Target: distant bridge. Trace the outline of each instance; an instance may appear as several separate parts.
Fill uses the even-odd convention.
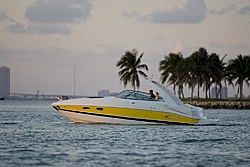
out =
[[[86,97],[84,96],[65,95],[54,95],[37,94],[32,94],[16,93],[9,93],[11,94],[7,97],[5,97],[5,99],[12,100],[59,100],[57,99],[61,96],[65,99],[67,98],[70,99],[75,98]]]

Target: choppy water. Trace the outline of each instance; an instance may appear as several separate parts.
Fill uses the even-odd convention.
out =
[[[207,115],[211,118],[219,118],[222,122],[215,126],[191,126],[169,125],[110,125],[98,124],[94,125],[76,124],[72,123],[50,106],[53,101],[0,101],[0,166],[68,166],[172,166],[200,166],[250,166],[250,110],[206,110]]]

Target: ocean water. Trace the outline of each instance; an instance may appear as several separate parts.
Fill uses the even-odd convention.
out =
[[[168,166],[175,167],[195,166],[199,167],[216,166],[222,167],[235,166],[250,166],[250,110],[205,110],[207,114],[210,118],[218,118],[222,121],[218,125],[208,126],[157,125],[117,125],[95,124],[74,124],[50,106],[53,101],[0,101],[0,167],[33,166],[109,166]]]

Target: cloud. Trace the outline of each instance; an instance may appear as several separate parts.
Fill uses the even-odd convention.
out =
[[[244,44],[232,44],[230,47],[238,49],[242,49],[249,50],[249,46]]]
[[[157,35],[159,36],[153,36],[147,39],[149,41],[153,42],[164,41],[168,39],[162,35]]]
[[[2,63],[8,62],[12,62],[16,56],[24,56],[28,54],[27,50],[21,49],[11,49],[7,47],[1,46],[0,47],[1,59],[1,63],[4,62]]]
[[[92,10],[92,4],[87,0],[49,0],[51,1],[43,0],[38,0],[33,4],[28,6],[26,11],[25,14],[26,18],[31,22],[36,23],[66,23],[77,23],[87,19],[90,15],[90,11]]]
[[[8,17],[6,11],[5,11],[1,9],[0,10],[0,21],[4,21],[7,20]]]
[[[186,42],[182,41],[176,41],[174,45],[173,53],[179,53],[179,52],[183,54],[188,53],[190,49],[188,45],[187,46]]]
[[[239,9],[235,12],[240,15],[250,15],[250,6],[248,5],[249,6],[245,6],[240,9]]]
[[[123,14],[125,17],[132,18],[136,16],[137,17],[138,16],[139,17],[140,16],[137,12],[133,11],[129,12],[124,12]]]
[[[16,23],[8,27],[5,27],[5,31],[6,31],[19,34],[42,34],[44,35],[55,34],[57,33],[63,35],[69,35],[71,33],[71,29],[64,25],[52,24],[46,24],[34,25],[32,24],[27,27],[27,28],[22,24],[20,23]]]
[[[217,42],[213,43],[210,43],[209,46],[213,48],[223,48],[224,47],[223,44],[219,43],[215,43]]]
[[[208,12],[213,15],[215,14],[222,15],[233,13],[231,14],[245,15],[249,15],[250,13],[250,6],[248,5],[241,7],[243,8],[238,9],[238,7],[236,5],[232,4],[230,5],[225,8],[219,9],[221,10],[212,9]]]
[[[20,63],[24,62],[35,63],[50,65],[79,65],[84,62],[84,63],[88,64],[97,63],[104,63],[110,64],[110,62],[116,60],[120,59],[120,56],[125,52],[123,48],[121,47],[117,47],[105,46],[104,45],[105,49],[103,52],[99,53],[95,53],[90,51],[85,52],[87,51],[72,50],[64,48],[57,47],[45,48],[31,49],[27,49],[17,48],[17,49],[5,47],[0,45],[1,61],[2,59],[1,63],[10,62]]]
[[[71,33],[71,29],[64,25],[52,24],[48,24],[50,25],[34,25],[34,26],[32,25],[27,28],[34,32],[40,34],[45,34],[43,35],[52,34],[58,33],[62,35],[69,35]]]
[[[230,5],[225,8],[220,9],[222,10],[218,10],[214,9],[210,10],[210,14],[214,15],[215,14],[222,15],[227,14],[231,12],[236,10],[238,8],[233,4]]]
[[[24,26],[25,25],[23,25],[20,23],[16,23],[8,27],[5,27],[5,31],[8,31],[14,33],[27,33],[27,31]]]
[[[182,23],[187,24],[195,24],[200,22],[204,20],[206,12],[206,6],[203,0],[188,0],[186,4],[185,4],[183,8],[175,7],[171,9],[163,11],[156,11],[152,13],[141,16],[138,13],[134,12],[127,13],[123,14],[125,16],[130,18],[131,17],[137,17],[140,21],[147,22],[157,23],[164,24],[178,24]]]
[[[84,52],[80,52],[76,50],[72,50],[63,48],[53,47],[49,48],[29,49],[23,49],[19,48],[15,49],[6,47],[0,46],[0,53],[5,57],[1,57],[3,58],[3,62],[11,62],[20,63],[24,62],[35,63],[50,65],[71,65],[78,64],[82,63],[78,60],[85,59],[83,60],[87,60],[90,58]]]
[[[88,0],[48,0],[36,0],[33,4],[28,6],[26,10],[25,15],[29,22],[28,27],[20,23],[15,23],[8,27],[5,27],[5,31],[8,31],[13,33],[22,34],[38,34],[45,35],[54,34],[69,35],[72,31],[70,25],[80,23],[88,18],[92,9],[92,3]]]

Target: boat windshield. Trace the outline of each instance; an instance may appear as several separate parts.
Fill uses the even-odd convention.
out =
[[[153,101],[157,101],[155,99],[151,98],[149,94],[144,92],[132,90],[125,90],[115,96],[118,98],[126,99],[139,100]]]

